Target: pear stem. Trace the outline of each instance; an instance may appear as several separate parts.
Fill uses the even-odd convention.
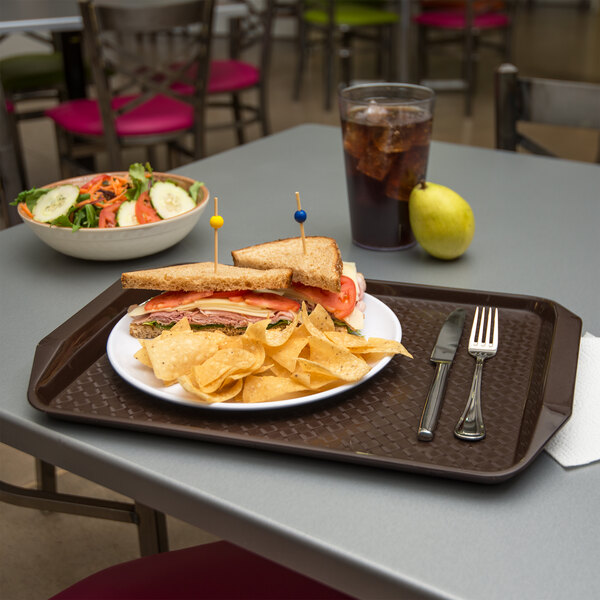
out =
[[[427,187],[425,180],[421,180],[418,184],[422,190],[425,190]]]

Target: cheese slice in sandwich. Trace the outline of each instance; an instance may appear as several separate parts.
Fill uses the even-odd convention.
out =
[[[274,292],[291,286],[292,269],[284,268],[260,270],[219,264],[215,274],[214,263],[205,262],[124,273],[121,278],[123,288],[158,290],[165,291],[142,304],[131,308],[128,315],[133,319],[130,325],[130,335],[139,338],[153,338],[185,317],[194,329],[219,330],[231,335],[242,334],[250,323],[270,318],[272,326],[284,325],[293,320],[300,307],[300,302]]]
[[[310,307],[320,303],[331,315],[337,324],[354,332],[362,329],[364,321],[364,305],[363,298],[366,287],[363,275],[358,273],[354,263],[343,263],[337,242],[332,238],[315,236],[305,236],[306,252],[301,237],[283,239],[244,248],[232,252],[234,265],[261,269],[288,267],[292,269],[292,286],[281,292],[284,296],[300,301],[306,301]]]

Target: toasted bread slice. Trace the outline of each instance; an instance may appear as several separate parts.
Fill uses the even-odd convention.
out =
[[[241,267],[249,267],[257,269],[266,269],[284,267],[290,267],[293,271],[292,280],[303,284],[320,288],[334,292],[341,291],[340,278],[342,274],[343,264],[338,246],[335,240],[331,238],[314,236],[307,236],[305,240],[306,244],[306,254],[303,250],[301,237],[283,239],[244,248],[232,252],[234,264]]]
[[[123,273],[121,277],[121,281],[123,288],[160,290],[165,291],[219,291],[269,289],[285,289],[291,285],[292,268],[283,268],[262,270],[219,264],[215,274],[213,262],[203,262],[146,270]]]
[[[157,326],[144,323],[131,323],[130,325],[129,332],[132,337],[139,339],[152,339],[159,336],[165,329]],[[219,331],[227,335],[232,336],[242,335],[246,331],[246,327],[238,327],[217,325],[213,326],[203,326],[202,331]]]

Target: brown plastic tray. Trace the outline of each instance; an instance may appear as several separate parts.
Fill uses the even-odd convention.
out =
[[[413,361],[397,356],[376,377],[345,393],[319,402],[286,409],[219,413],[163,401],[139,391],[120,378],[112,368],[105,353],[107,336],[130,304],[142,301],[153,294],[146,290],[122,290],[118,281],[39,343],[36,350],[28,394],[31,405],[53,417],[103,425],[310,456],[379,467],[489,483],[502,481],[525,469],[571,414],[581,328],[581,319],[553,301],[532,297],[368,280],[368,292],[386,303],[397,315],[402,325],[404,346],[414,355]],[[464,407],[472,379],[474,359],[467,354],[467,343],[476,304],[498,306],[501,328],[497,355],[485,363],[482,392],[487,438],[477,443],[456,440],[452,430]],[[450,375],[433,442],[417,441],[416,431],[435,367],[428,359],[441,325],[449,313],[458,306],[467,309],[465,327]]]

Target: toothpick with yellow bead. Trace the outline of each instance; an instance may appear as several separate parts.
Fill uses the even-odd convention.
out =
[[[306,244],[304,227],[304,223],[307,217],[306,212],[302,209],[301,205],[299,192],[296,192],[297,209],[294,214],[294,218],[300,226],[301,238],[302,239],[303,253],[306,254]]]
[[[214,231],[214,272],[217,273],[218,263],[218,231],[223,225],[224,221],[222,217],[218,213],[218,199],[216,196],[214,199],[214,215],[210,219],[210,224]]]

